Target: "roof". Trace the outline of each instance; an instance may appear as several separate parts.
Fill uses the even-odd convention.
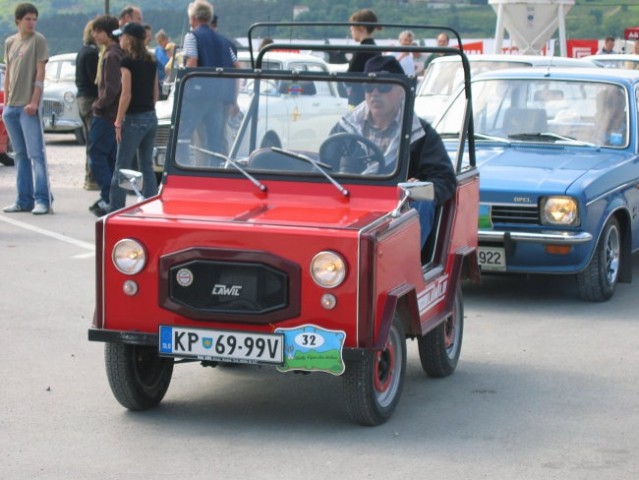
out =
[[[500,70],[486,72],[475,76],[472,81],[491,79],[536,79],[541,78],[571,80],[589,80],[605,82],[624,83],[628,84],[631,83],[639,82],[639,71],[628,69],[604,69],[597,67],[590,68],[554,68],[550,70],[543,68],[523,68]]]
[[[538,65],[573,66],[579,66],[588,67],[592,65],[592,62],[582,59],[578,59],[566,57],[531,55],[517,55],[495,54],[471,54],[467,55],[469,62],[503,62],[524,63],[529,64],[534,66]],[[444,56],[434,59],[432,63],[449,62],[460,61],[460,56]]]

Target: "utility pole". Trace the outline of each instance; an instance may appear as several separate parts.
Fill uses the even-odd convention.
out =
[[[108,15],[109,15],[110,6],[109,4],[109,0],[105,0],[105,14]]]

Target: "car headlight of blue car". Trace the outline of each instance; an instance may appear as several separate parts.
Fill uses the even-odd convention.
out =
[[[562,226],[569,226],[574,227],[580,225],[580,221],[578,203],[576,199],[568,196],[550,196],[541,198],[540,211],[540,220],[543,225]]]

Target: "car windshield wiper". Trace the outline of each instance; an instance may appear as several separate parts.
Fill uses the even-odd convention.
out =
[[[348,196],[349,194],[348,190],[346,189],[329,175],[324,169],[332,169],[332,166],[315,160],[305,155],[275,147],[270,147],[271,151],[293,158],[307,162],[314,166],[317,170],[321,173],[337,188],[339,192],[345,196]]]
[[[564,136],[549,132],[545,132],[543,133],[527,133],[513,134],[508,136],[508,138],[516,140],[558,140],[568,142],[573,145],[588,146],[594,147],[596,145],[594,143],[582,141],[569,137]]]
[[[267,187],[254,177],[242,168],[238,163],[226,156],[222,154],[199,147],[192,145],[190,145],[191,148],[198,151],[219,159],[223,160],[228,164],[232,165],[236,169],[239,171],[257,187],[264,192],[267,190]]]

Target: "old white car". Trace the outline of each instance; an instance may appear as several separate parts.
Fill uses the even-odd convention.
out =
[[[75,134],[77,143],[82,144],[86,142],[84,136],[76,98],[77,90],[75,83],[76,53],[70,53],[52,56],[46,64],[43,99],[43,119],[45,132],[51,132],[62,133],[66,132]]]
[[[604,68],[613,68],[632,69],[639,70],[639,55],[631,54],[597,54],[583,57],[583,59],[590,61]]]
[[[279,147],[285,144],[297,147],[313,147],[317,139],[324,138],[334,124],[335,114],[343,111],[347,103],[346,96],[335,83],[268,81],[261,84],[260,108],[269,108],[269,123],[261,125],[261,130],[256,133],[259,145],[263,147]],[[265,55],[261,69],[267,70],[307,71],[312,72],[329,72],[329,67],[325,61],[313,55],[287,52],[270,52]],[[154,160],[155,172],[163,172],[174,101],[174,96],[172,91],[168,99],[157,103],[158,128]],[[234,130],[251,103],[253,86],[243,81],[239,86],[239,93],[237,101],[240,111],[239,115],[228,117],[228,135],[232,136]],[[239,52],[238,59],[241,68],[251,69],[251,60],[248,52]]]
[[[428,121],[432,121],[440,115],[450,99],[452,94],[459,88],[463,80],[463,72],[461,62],[458,56],[442,56],[433,60],[426,71],[422,82],[418,90],[415,102],[415,110],[418,115]],[[476,75],[483,72],[510,68],[533,67],[592,67],[593,63],[586,60],[562,57],[526,55],[500,55],[476,54],[467,56],[471,69],[471,75]]]

